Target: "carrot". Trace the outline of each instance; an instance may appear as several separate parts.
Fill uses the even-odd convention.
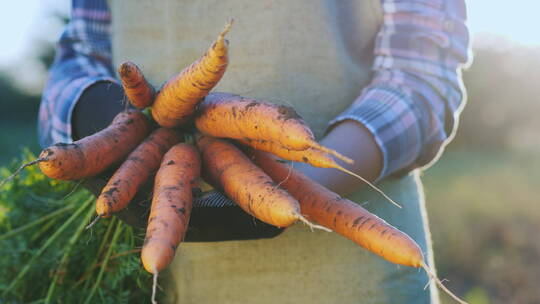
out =
[[[298,162],[303,162],[316,167],[325,168],[333,168],[355,177],[362,181],[379,193],[389,201],[401,209],[401,206],[372,183],[361,176],[337,164],[327,153],[313,148],[309,148],[301,151],[291,150],[269,141],[253,140],[246,139],[244,140],[237,140],[241,143],[261,151],[269,152],[283,159]]]
[[[93,176],[103,171],[112,164],[122,159],[142,141],[148,134],[150,126],[148,120],[144,114],[139,111],[133,110],[130,110],[119,113],[108,127],[92,135],[70,144],[59,143],[43,150],[36,161],[44,174],[51,178],[63,180],[73,180]]]
[[[465,303],[446,288],[426,264],[421,250],[417,243],[406,234],[360,206],[349,200],[342,197],[310,179],[306,176],[283,163],[267,153],[259,151],[252,151],[254,162],[293,196],[298,200],[303,214],[321,225],[330,229],[372,252],[393,263],[413,267],[422,267],[435,282],[445,291],[456,300],[461,303]]]
[[[152,85],[147,81],[142,72],[137,65],[130,61],[126,61],[119,66],[118,71],[125,94],[132,105],[139,109],[143,109],[150,106],[153,103],[155,95],[155,91]]]
[[[265,140],[238,139],[238,141],[244,145],[251,147],[257,150],[268,152],[277,156],[283,159],[298,162],[303,162],[316,167],[325,168],[333,168],[341,170],[342,167],[338,164],[326,153],[320,150],[310,148],[303,150],[292,150],[282,146],[277,143]]]
[[[107,184],[103,189],[96,202],[96,211],[99,217],[108,217],[114,212],[121,210],[126,207],[136,194],[139,188],[159,167],[162,157],[170,148],[181,140],[181,135],[173,129],[160,128],[156,130],[131,153],[109,180]]]
[[[25,168],[37,164],[45,175],[51,178],[63,180],[74,180],[92,176],[102,172],[112,164],[126,156],[148,133],[150,128],[149,122],[145,115],[138,111],[132,110],[119,113],[108,127],[94,134],[70,144],[62,143],[55,144],[43,150],[40,154],[38,158],[22,165],[13,173],[5,179],[0,182],[1,187],[16,176]]]
[[[235,202],[245,211],[263,222],[279,227],[287,227],[299,220],[308,223],[300,213],[300,209],[297,201],[285,191],[277,186],[268,175],[255,165],[238,149],[227,141],[200,135],[197,139],[197,145],[202,154],[204,172],[210,176],[209,180],[218,182],[226,195]]]
[[[216,40],[203,56],[165,83],[156,97],[152,110],[152,115],[155,121],[163,127],[175,127],[187,122],[195,111],[196,106],[220,80],[225,72],[228,62],[228,42],[224,39],[232,24],[232,19],[220,34]]]
[[[145,269],[154,275],[154,284],[152,301],[154,304],[158,273],[169,265],[173,258],[178,245],[184,237],[188,224],[192,207],[192,188],[196,187],[201,165],[198,151],[192,145],[181,143],[172,147],[164,156],[155,178],[153,199],[144,243],[141,254],[142,263]]]
[[[280,182],[281,186],[299,201],[303,213],[309,218],[328,228],[352,240],[363,247],[377,254],[394,263],[410,266],[418,267],[423,259],[422,252],[416,243],[405,234],[394,228],[381,219],[370,213],[360,206],[348,200],[343,198],[310,179],[304,175],[266,154],[259,151],[254,151],[254,161],[276,182]]]
[[[210,135],[214,137],[223,137],[228,138],[272,141],[291,150],[304,150],[312,148],[331,154],[347,162],[352,163],[351,159],[319,144],[315,141],[313,133],[293,108],[226,93],[212,93],[205,97],[204,101],[200,103],[195,121],[197,129],[204,134]]]

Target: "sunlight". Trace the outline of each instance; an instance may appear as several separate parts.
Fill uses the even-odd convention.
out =
[[[540,10],[540,1],[530,0],[516,0],[512,1],[502,0],[466,0],[468,11],[468,25],[471,32],[474,36],[481,36],[481,34],[499,35],[513,42],[528,46],[540,46],[540,35],[537,30],[540,28],[540,18],[537,17]]]

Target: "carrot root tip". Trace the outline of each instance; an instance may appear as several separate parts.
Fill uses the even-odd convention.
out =
[[[334,150],[321,145],[319,143],[315,142],[313,142],[311,146],[312,148],[317,149],[321,151],[329,154],[332,155],[338,159],[339,159],[345,162],[345,163],[352,164],[354,163],[354,160]]]
[[[40,162],[48,160],[45,158],[39,158],[32,161],[22,165],[13,173],[5,179],[1,181],[0,182],[0,188],[5,184],[11,180],[16,176],[25,168],[29,166],[31,166]]]
[[[306,225],[312,230],[310,231],[314,231],[314,229],[317,229],[322,230],[328,232],[332,232],[332,230],[320,225],[317,225],[312,223],[303,216],[299,214],[296,215],[299,221],[300,221]]]
[[[468,304],[468,303],[458,297],[448,289],[436,275],[430,267],[423,262],[421,262],[420,266],[424,269],[430,278],[430,279],[434,281],[438,287],[446,293],[456,301],[461,304]],[[430,283],[429,281],[428,284]]]
[[[391,198],[387,195],[380,189],[366,179],[359,175],[343,167],[337,165],[336,169],[355,177],[359,179],[365,183],[374,190],[379,193],[386,199],[397,207],[401,209],[402,207],[401,205],[396,202]]]
[[[85,228],[86,230],[90,228],[94,225],[96,224],[96,222],[102,217],[99,215],[97,215],[95,219],[88,225]]]
[[[156,297],[157,289],[158,275],[158,271],[155,269],[154,268],[153,277],[152,295],[152,296],[151,300],[152,304],[157,304]]]
[[[229,32],[234,22],[234,20],[232,17],[227,23],[225,26],[225,27],[219,35],[220,40],[221,39],[224,39],[225,35]]]

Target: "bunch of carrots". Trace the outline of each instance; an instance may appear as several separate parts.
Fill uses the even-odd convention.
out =
[[[44,149],[36,160],[21,167],[37,164],[43,173],[51,178],[62,180],[76,180],[92,177],[114,165],[121,163],[98,197],[96,203],[96,219],[108,217],[127,206],[142,185],[154,176],[153,196],[141,258],[144,268],[154,275],[152,300],[154,304],[158,273],[170,264],[187,230],[193,201],[192,189],[196,188],[200,175],[216,188],[220,189],[248,213],[260,220],[278,227],[289,227],[299,220],[313,227],[336,232],[374,253],[393,263],[414,267],[421,267],[446,291],[453,296],[435,276],[426,263],[420,247],[407,235],[357,204],[341,197],[293,169],[281,159],[307,163],[317,167],[334,168],[356,176],[384,195],[380,190],[361,177],[340,166],[332,157],[351,163],[351,159],[317,143],[310,129],[292,108],[230,94],[210,92],[223,76],[228,64],[228,41],[224,38],[231,26],[231,20],[203,56],[165,83],[157,93],[133,62],[125,62],[120,65],[118,72],[127,97],[136,110],[127,110],[119,114],[108,127],[97,133],[70,144],[59,143]],[[186,136],[192,139],[190,144],[184,140],[186,133],[181,131],[194,124],[196,131]],[[157,122],[158,128],[152,131],[151,120]],[[150,107],[150,116],[141,111]]]

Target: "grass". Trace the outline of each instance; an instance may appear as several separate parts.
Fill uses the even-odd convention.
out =
[[[43,175],[37,167],[28,167],[15,178],[4,185],[0,192],[0,268],[2,272],[0,279],[0,303],[83,303],[84,301],[94,303],[147,303],[150,297],[151,277],[141,266],[137,248],[142,245],[141,231],[128,226],[115,218],[101,220],[89,230],[84,229],[95,215],[94,196],[76,183],[52,180]],[[7,177],[17,166],[37,156],[26,151],[7,167],[0,167],[0,179]]]
[[[450,280],[448,286],[461,293],[472,304],[497,303],[540,303],[540,290],[535,287],[540,278],[540,242],[537,237],[540,230],[540,182],[540,155],[521,153],[474,151],[447,151],[443,158],[431,168],[426,171],[423,178],[425,186],[436,261],[440,275]]]

